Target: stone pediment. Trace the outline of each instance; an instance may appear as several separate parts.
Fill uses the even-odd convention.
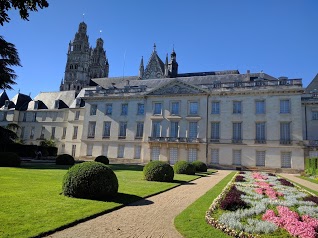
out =
[[[204,94],[208,93],[208,92],[195,86],[183,83],[179,81],[175,81],[171,83],[170,83],[153,90],[146,95],[183,95],[200,94]]]

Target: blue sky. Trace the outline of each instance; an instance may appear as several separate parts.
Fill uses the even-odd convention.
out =
[[[87,24],[90,44],[95,46],[97,38],[101,36],[104,40],[104,45],[110,66],[110,77],[137,75],[141,57],[147,63],[155,42],[159,56],[164,60],[166,53],[170,54],[174,44],[180,73],[193,72],[237,69],[244,74],[248,68],[252,72],[263,71],[275,77],[284,76],[291,78],[302,78],[304,86],[308,85],[318,72],[318,13],[318,0],[226,0],[170,1],[166,0],[158,1],[137,0],[133,1],[123,0],[66,0],[48,0],[50,7],[30,14],[30,21],[22,21],[16,11],[8,11],[12,20],[0,28],[0,35],[4,36],[6,40],[15,44],[18,50],[23,67],[14,68],[19,77],[13,90],[8,91],[9,97],[15,95],[20,88],[21,93],[30,94],[34,98],[39,92],[58,91],[64,73],[68,43],[72,41],[85,12],[84,20]]]

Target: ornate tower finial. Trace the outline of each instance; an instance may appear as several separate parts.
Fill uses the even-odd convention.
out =
[[[84,23],[85,17],[85,13],[82,14],[83,21]]]
[[[142,56],[139,69],[139,76],[142,80],[144,73],[144,69],[143,56]]]
[[[153,51],[156,52],[156,44],[154,42],[153,49],[154,47]]]

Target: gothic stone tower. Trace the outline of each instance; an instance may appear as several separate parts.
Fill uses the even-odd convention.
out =
[[[90,85],[90,79],[96,77],[108,77],[109,68],[108,61],[106,57],[106,53],[103,47],[103,41],[100,37],[97,41],[95,50],[89,46],[87,31],[87,26],[84,22],[80,22],[78,30],[76,33],[73,42],[70,42],[68,47],[67,60],[65,70],[64,80],[62,80],[60,87],[60,91],[75,90],[77,93],[83,88]]]

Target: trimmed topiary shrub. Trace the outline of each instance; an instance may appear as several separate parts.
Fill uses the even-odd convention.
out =
[[[179,161],[175,163],[173,168],[175,173],[177,174],[181,174],[194,175],[196,171],[195,166],[193,164],[189,163],[186,161]]]
[[[164,162],[160,161],[151,161],[144,167],[143,171],[145,179],[149,181],[169,182],[173,181],[174,176],[174,172],[172,167],[168,164]]]
[[[21,164],[21,160],[19,156],[15,153],[11,152],[0,152],[0,167],[19,167]]]
[[[71,155],[65,154],[60,154],[62,155],[58,155],[56,158],[56,165],[73,165],[75,164],[75,160],[74,159]]]
[[[109,163],[109,158],[108,160],[107,156],[99,155],[101,156],[99,156],[95,158],[95,162],[100,162],[106,165],[110,164]]]
[[[191,163],[194,165],[197,172],[207,172],[207,165],[203,162],[198,160]]]
[[[89,199],[100,200],[104,201],[116,195],[118,191],[118,180],[115,174],[112,169],[107,166],[103,164],[98,162],[91,161],[89,162],[84,162],[71,167],[67,173],[64,177],[63,184],[63,194],[66,196]]]

